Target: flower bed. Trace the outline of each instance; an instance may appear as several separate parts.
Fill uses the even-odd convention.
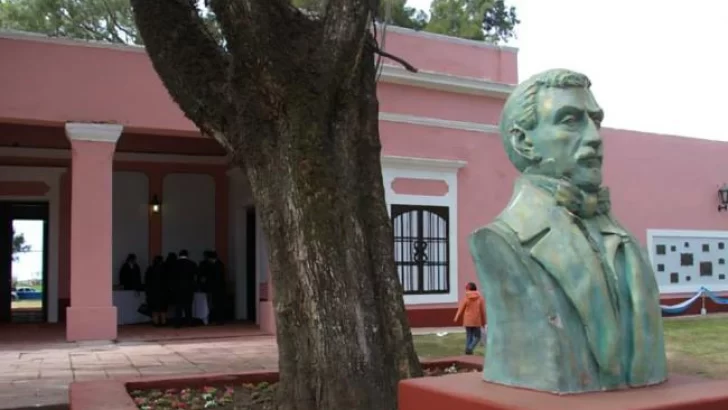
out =
[[[142,410],[160,410],[183,409],[192,410],[232,408],[254,410],[271,410],[275,408],[274,403],[278,373],[249,373],[221,378],[174,379],[166,380],[133,382],[127,384],[127,388],[137,407]],[[456,373],[475,372],[481,369],[482,358],[475,360],[469,358],[448,359],[422,362],[426,378]]]

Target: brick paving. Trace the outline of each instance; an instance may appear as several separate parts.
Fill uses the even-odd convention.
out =
[[[73,343],[31,344],[24,347],[16,344],[0,346],[0,409],[8,409],[66,404],[68,400],[68,385],[73,381],[138,378],[148,376],[212,373],[227,373],[254,370],[277,369],[277,349],[274,338],[270,336],[246,336],[247,337],[196,340],[138,341],[123,341],[116,343],[101,343],[79,344]]]
[[[0,328],[0,410],[46,406],[62,406],[68,403],[68,385],[73,381],[138,378],[152,376],[209,373],[229,373],[245,371],[277,369],[277,347],[274,337],[263,335],[255,327],[238,325],[184,329],[158,329],[147,326],[127,326],[120,328],[118,342],[66,343],[62,326],[24,326]],[[441,332],[462,332],[463,328],[427,329],[413,329],[414,335]]]

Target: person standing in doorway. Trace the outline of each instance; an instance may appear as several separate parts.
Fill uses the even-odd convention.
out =
[[[223,324],[225,316],[226,296],[225,265],[219,260],[216,251],[210,251],[208,255],[208,275],[207,284],[208,299],[211,303],[211,316],[210,320],[218,324]]]
[[[119,277],[121,286],[125,290],[132,290],[139,292],[142,290],[141,271],[137,262],[137,258],[135,254],[131,253],[127,257],[120,270]]]
[[[187,250],[181,250],[177,261],[175,264],[173,286],[173,290],[175,297],[175,306],[176,326],[179,327],[192,324],[192,315],[198,268],[196,263],[189,259],[189,254]]]
[[[454,319],[455,323],[459,323],[461,319],[466,331],[466,342],[465,355],[472,355],[475,348],[482,338],[481,328],[485,326],[485,311],[483,299],[477,289],[476,283],[470,282],[466,286],[465,291],[465,295],[461,302]]]
[[[206,294],[208,301],[208,305],[211,306],[209,287],[209,277],[211,273],[211,266],[210,262],[211,256],[212,251],[208,250],[203,252],[203,259],[199,262],[198,273],[198,290]]]
[[[168,305],[167,299],[168,295],[167,282],[166,284],[164,261],[162,256],[156,256],[151,264],[145,272],[146,298],[147,305],[152,315],[152,321],[155,326],[162,326],[166,325]]]

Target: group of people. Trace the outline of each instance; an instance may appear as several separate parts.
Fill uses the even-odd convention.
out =
[[[215,251],[205,251],[202,260],[199,264],[190,259],[188,250],[182,250],[178,253],[169,253],[166,259],[157,255],[145,272],[143,282],[140,268],[135,254],[129,254],[120,270],[120,283],[124,290],[145,291],[147,310],[155,326],[165,326],[167,322],[167,313],[170,306],[174,306],[174,318],[176,327],[187,326],[194,324],[193,315],[194,294],[199,291],[206,293],[209,310],[208,321],[220,324],[224,321],[226,303],[225,268]]]

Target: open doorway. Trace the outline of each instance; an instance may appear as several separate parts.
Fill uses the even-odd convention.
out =
[[[47,254],[48,232],[48,204],[43,202],[0,202],[0,245],[9,251],[0,253],[0,322],[11,323],[40,323],[47,321]]]

